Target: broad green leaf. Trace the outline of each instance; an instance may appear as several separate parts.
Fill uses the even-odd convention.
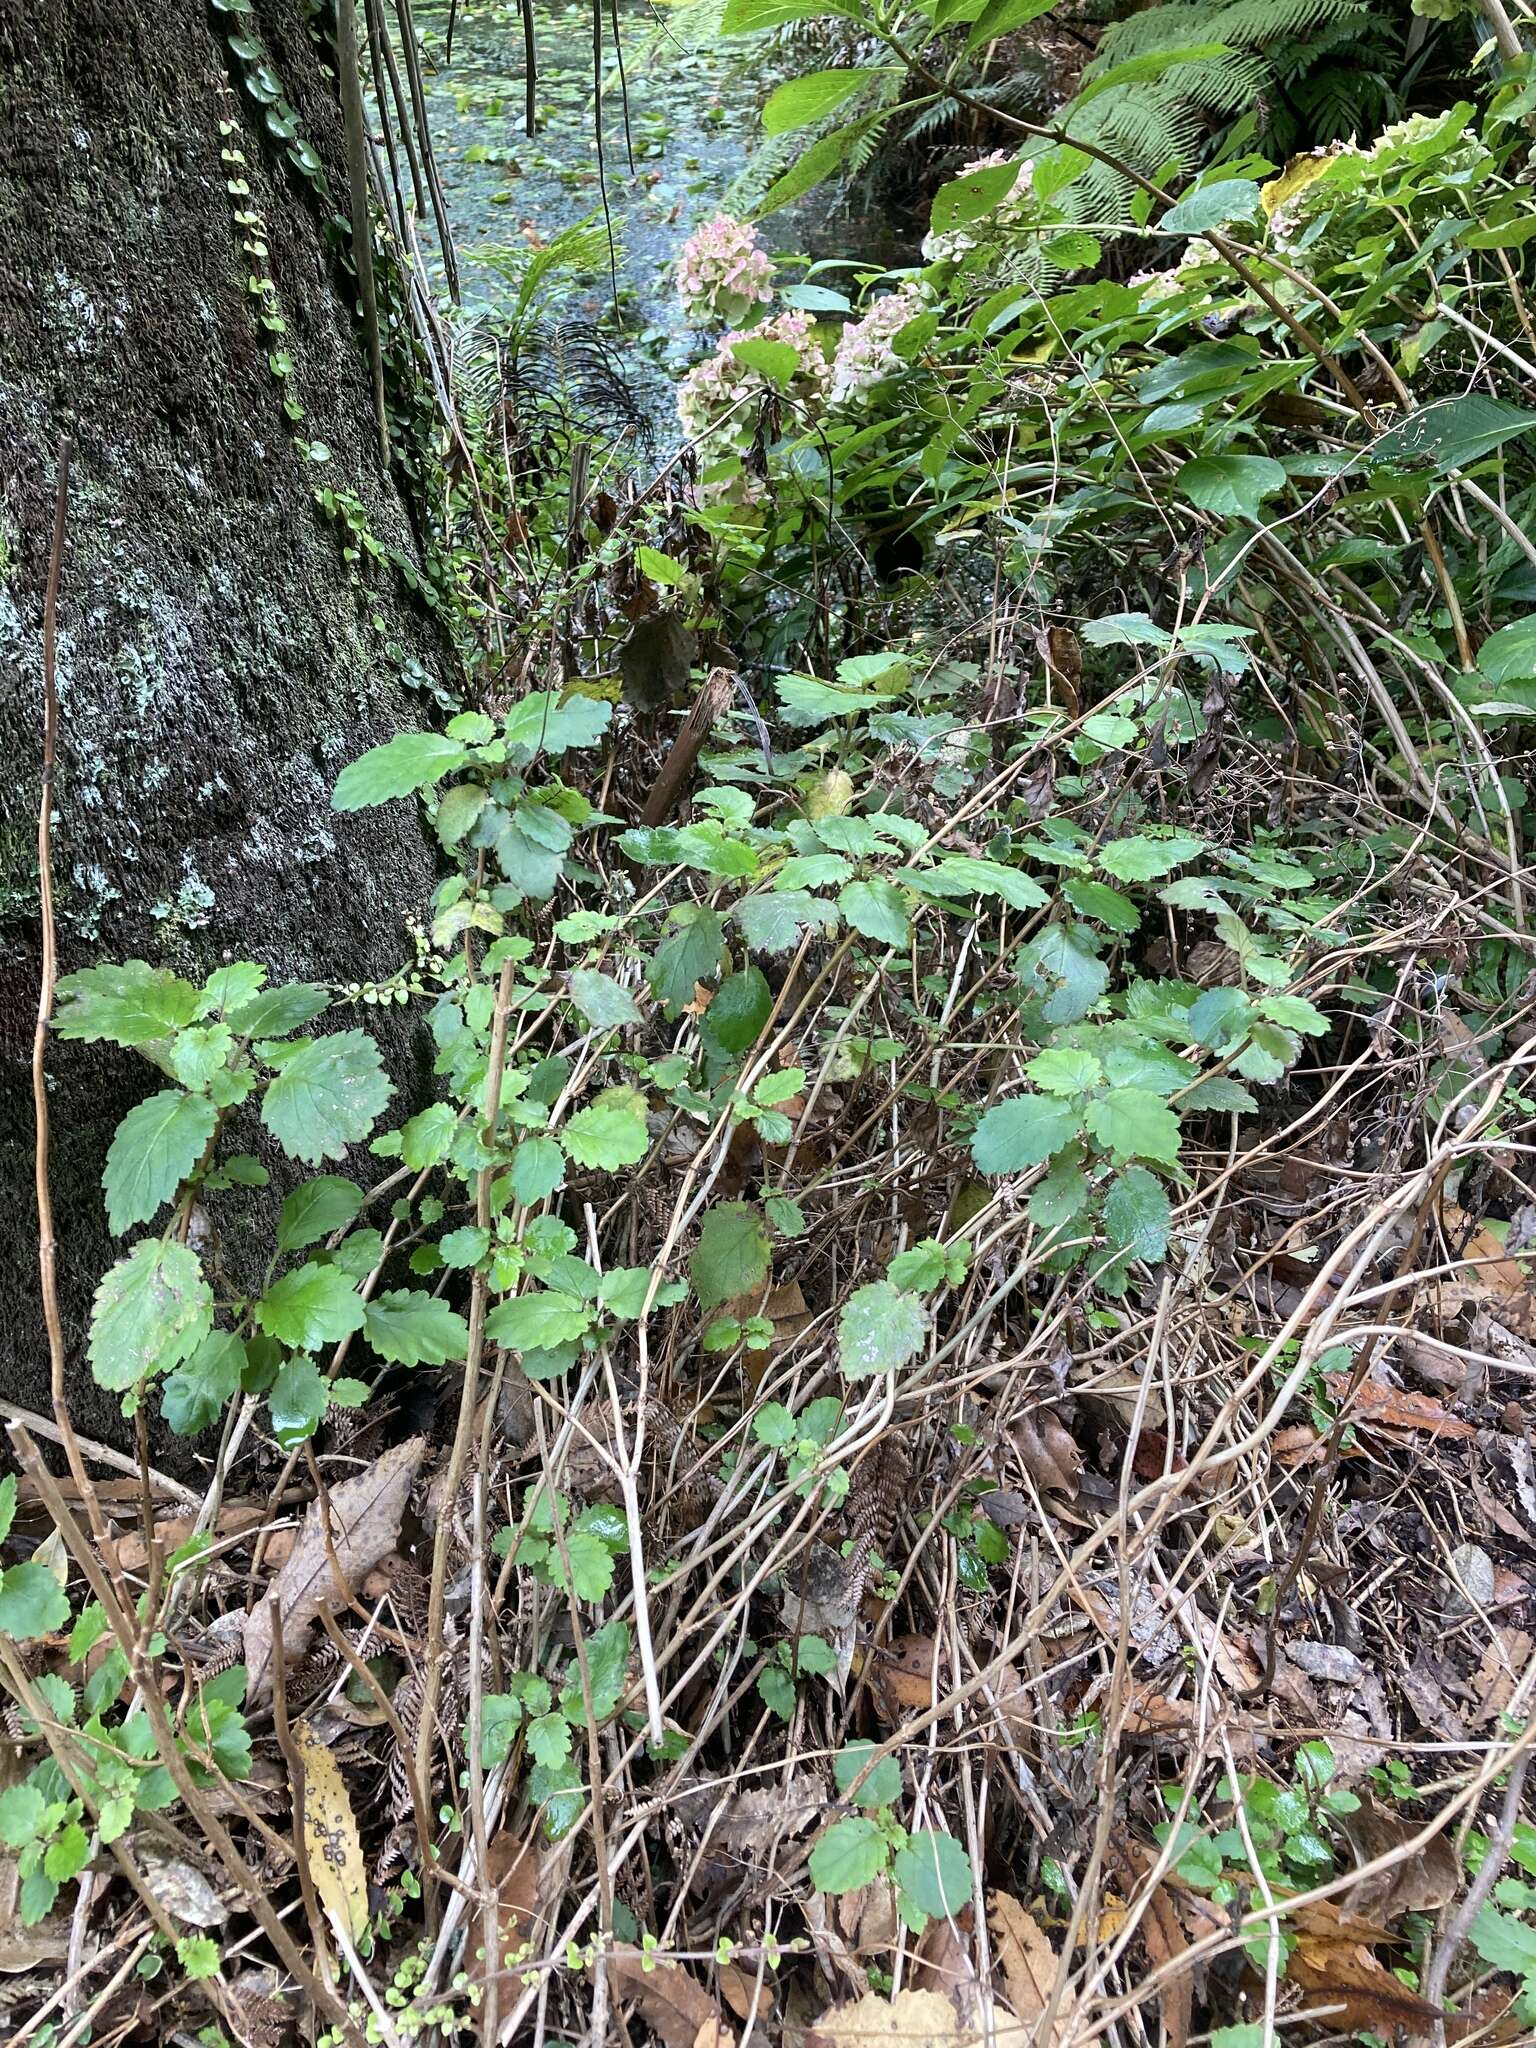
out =
[[[974,856],[952,855],[939,860],[932,868],[922,870],[910,868],[901,871],[900,879],[921,893],[969,898],[995,896],[1019,911],[1045,907],[1050,898],[1044,888],[1031,877],[1000,862]]]
[[[1098,1057],[1084,1050],[1070,1047],[1052,1047],[1044,1050],[1029,1061],[1025,1068],[1026,1075],[1038,1089],[1053,1095],[1070,1096],[1085,1092],[1098,1084],[1103,1078],[1103,1070]]]
[[[858,1378],[897,1370],[924,1347],[929,1316],[918,1296],[901,1291],[886,1279],[863,1286],[852,1295],[838,1321],[839,1367],[846,1378]]]
[[[1254,1016],[1249,1025],[1249,1041],[1235,1056],[1234,1065],[1247,1079],[1261,1083],[1278,1080],[1296,1060],[1300,1051],[1300,1041],[1294,1032],[1278,1023]]]
[[[881,1758],[869,1774],[856,1796],[858,1805],[871,1809],[893,1806],[901,1795],[903,1783],[900,1762],[894,1755]],[[875,1749],[873,1742],[861,1740],[849,1743],[833,1757],[834,1777],[838,1790],[846,1795],[860,1772],[864,1769]]]
[[[831,112],[854,94],[868,81],[882,75],[876,68],[832,68],[795,77],[776,88],[769,96],[762,113],[762,125],[768,135],[778,135],[812,124]]]
[[[438,1249],[445,1266],[452,1270],[462,1270],[476,1266],[487,1255],[491,1240],[489,1230],[481,1226],[465,1225],[448,1232],[439,1240]]]
[[[774,1448],[786,1448],[797,1440],[795,1420],[789,1409],[780,1402],[769,1402],[756,1407],[752,1417],[753,1435],[757,1440]]]
[[[919,1915],[924,1920],[951,1917],[972,1900],[974,1881],[970,1858],[962,1845],[945,1831],[915,1830],[895,1856],[892,1873],[904,1906],[917,1909],[910,1917],[904,1912],[910,1926]]]
[[[1328,1018],[1306,999],[1291,994],[1277,993],[1260,998],[1257,1006],[1262,1015],[1292,1030],[1313,1036],[1325,1036],[1330,1028]]]
[[[176,1435],[191,1436],[220,1422],[229,1403],[240,1390],[246,1359],[245,1347],[233,1333],[217,1331],[208,1336],[187,1361],[162,1382],[161,1409],[168,1426]]]
[[[196,1253],[183,1244],[145,1240],[105,1275],[95,1294],[88,1354],[96,1383],[111,1391],[125,1392],[149,1374],[173,1370],[199,1346],[212,1328],[213,1298]]]
[[[734,1059],[746,1052],[759,1036],[773,1007],[773,994],[765,977],[757,967],[750,967],[725,979],[699,1021],[699,1033],[706,1050],[718,1059]]]
[[[646,1113],[646,1097],[640,1090],[625,1085],[603,1090],[591,1103],[568,1119],[561,1134],[565,1151],[578,1165],[612,1171],[643,1160],[650,1144]]]
[[[793,950],[806,926],[819,925],[824,929],[836,927],[837,914],[833,907],[802,889],[778,888],[743,898],[734,906],[732,914],[750,951],[777,955]],[[846,864],[838,864],[846,872]]]
[[[1180,1143],[1179,1116],[1149,1090],[1122,1086],[1087,1104],[1086,1125],[1093,1137],[1117,1161],[1141,1158],[1171,1165],[1176,1162]]]
[[[1082,916],[1122,934],[1137,930],[1141,920],[1138,908],[1127,896],[1105,884],[1084,876],[1069,876],[1062,883],[1062,897]]]
[[[14,1473],[0,1477],[0,1544],[8,1537],[13,1523],[17,1496],[17,1479]]]
[[[400,1129],[400,1154],[403,1165],[418,1173],[442,1163],[449,1155],[458,1126],[458,1114],[450,1102],[432,1103],[411,1117]]]
[[[457,846],[474,826],[489,800],[489,792],[479,784],[468,782],[455,785],[445,792],[438,806],[434,824],[438,837],[445,848],[451,849]]]
[[[1265,456],[1214,455],[1197,458],[1183,465],[1174,480],[1175,486],[1196,506],[1224,517],[1243,517],[1258,523],[1262,519],[1262,500],[1279,492],[1286,483],[1286,472],[1279,463]]]
[[[884,946],[902,948],[910,942],[911,930],[907,913],[908,899],[903,891],[890,882],[878,879],[848,882],[839,893],[838,905],[848,922],[865,937]]]
[[[1103,1215],[1106,1234],[1112,1246],[1124,1257],[1155,1264],[1166,1254],[1170,1219],[1170,1204],[1166,1190],[1153,1174],[1143,1167],[1131,1166],[1114,1179],[1104,1200]]]
[[[644,1267],[610,1269],[602,1275],[599,1283],[598,1298],[614,1317],[622,1322],[638,1319],[650,1288],[653,1269]],[[680,1281],[660,1282],[651,1298],[651,1310],[674,1305],[686,1297],[687,1287]]]
[[[589,1602],[599,1602],[611,1588],[614,1577],[614,1554],[600,1536],[581,1528],[572,1528],[566,1532],[566,1549],[569,1562],[571,1588],[577,1598]]]
[[[130,1048],[167,1037],[199,1016],[201,997],[192,985],[167,971],[137,959],[115,964],[93,966],[64,977],[57,983],[57,1008],[51,1029],[62,1039],[95,1042],[104,1039]]]
[[[355,811],[410,794],[464,765],[469,758],[466,747],[440,733],[401,733],[388,742],[369,750],[341,772],[331,801],[337,811]]]
[[[176,1088],[159,1092],[137,1106],[120,1122],[107,1156],[103,1178],[109,1226],[116,1235],[153,1217],[199,1163],[217,1126],[217,1110],[208,1098]]]
[[[727,0],[721,20],[721,35],[728,36],[755,33],[792,22],[820,19],[835,15],[854,20],[863,19],[860,8],[852,4],[838,4],[838,0]]]
[[[0,1840],[13,1849],[21,1849],[40,1835],[43,1829],[46,1802],[40,1789],[26,1781],[9,1785],[0,1796]]]
[[[1466,466],[1510,440],[1536,430],[1536,413],[1483,394],[1471,394],[1427,404],[1380,438],[1370,451],[1373,459],[1390,463],[1427,461],[1437,474]]]
[[[531,1720],[527,1725],[526,1739],[529,1751],[538,1763],[550,1768],[560,1763],[571,1753],[571,1727],[562,1712],[551,1712]]]
[[[1012,33],[1049,11],[1057,0],[989,0],[978,16],[965,46],[966,55]]]
[[[934,196],[930,210],[930,229],[935,233],[946,232],[972,223],[990,213],[1011,194],[1020,176],[1020,163],[1010,161],[970,171],[940,187]]]
[[[1536,679],[1536,614],[1518,620],[1490,634],[1478,650],[1478,674],[1486,683],[1496,686]]]
[[[541,751],[555,758],[572,749],[593,746],[607,732],[614,709],[609,702],[574,691],[562,702],[556,693],[538,692],[518,700],[507,716],[504,727],[508,745],[531,757]]]
[[[776,678],[775,689],[785,723],[799,727],[816,726],[888,703],[901,692],[897,690],[845,687],[800,674],[789,674]]]
[[[669,1021],[674,1021],[683,1008],[693,1001],[696,983],[713,978],[719,964],[723,935],[720,917],[712,910],[699,905],[685,905],[672,914],[672,928],[646,966],[646,977]]]
[[[771,1243],[764,1219],[756,1206],[743,1202],[718,1203],[707,1211],[689,1269],[694,1291],[702,1306],[708,1309],[760,1289],[770,1270]]]
[[[268,1087],[262,1104],[262,1120],[290,1156],[311,1165],[343,1157],[349,1145],[366,1137],[392,1093],[375,1044],[363,1031],[352,1029],[310,1042],[288,1058]]]
[[[69,1622],[70,1608],[67,1594],[46,1564],[27,1561],[6,1567],[0,1579],[0,1635],[18,1641],[32,1640],[59,1631]]]
[[[1074,1024],[1089,1013],[1108,985],[1109,969],[1093,950],[1084,929],[1052,923],[1019,955],[1021,975],[1043,995],[1042,1013],[1048,1024]]]
[[[828,1894],[840,1894],[858,1891],[878,1878],[886,1868],[890,1850],[885,1838],[873,1820],[861,1815],[838,1820],[817,1840],[808,1860],[809,1875],[816,1890]]]
[[[1206,841],[1189,833],[1175,833],[1166,837],[1138,835],[1110,842],[1099,849],[1095,857],[1099,865],[1121,882],[1131,882],[1157,879],[1205,850]]]
[[[637,1024],[641,1021],[641,1014],[630,991],[609,975],[597,969],[584,968],[572,970],[567,979],[568,994],[589,1024],[599,1029],[608,1029]]]
[[[531,1207],[559,1189],[565,1178],[566,1158],[559,1145],[552,1138],[536,1136],[520,1141],[513,1153],[508,1174],[513,1195],[524,1207]]]
[[[748,337],[730,344],[731,354],[743,367],[752,371],[776,390],[786,391],[800,366],[800,354],[791,344],[762,337]]]
[[[1065,1104],[1038,1094],[1027,1094],[993,1106],[980,1118],[970,1146],[977,1169],[990,1177],[1015,1173],[1045,1162],[1081,1128],[1081,1114]]]
[[[327,1382],[312,1358],[302,1355],[286,1359],[279,1369],[268,1393],[268,1409],[273,1434],[284,1449],[293,1449],[312,1438],[324,1417],[329,1401]]]
[[[546,1350],[577,1340],[588,1330],[592,1313],[584,1303],[566,1294],[549,1290],[525,1294],[504,1301],[487,1316],[486,1333],[494,1342],[519,1351]]]
[[[419,1290],[401,1289],[384,1293],[365,1305],[364,1333],[370,1346],[386,1362],[408,1366],[429,1365],[436,1366],[464,1360],[468,1348],[468,1327],[464,1318],[445,1302]]]
[[[256,1306],[256,1323],[264,1333],[292,1349],[316,1350],[364,1327],[364,1305],[348,1275],[338,1267],[309,1263],[275,1281]]]
[[[1241,178],[1219,177],[1194,187],[1162,216],[1161,227],[1164,232],[1199,237],[1232,221],[1254,219],[1261,211],[1260,187],[1253,181]]]
[[[329,1006],[329,993],[318,984],[295,983],[264,990],[229,1016],[227,1020],[236,1036],[247,1039],[276,1039],[284,1037],[311,1021]]]
[[[168,1061],[172,1074],[185,1088],[203,1089],[225,1065],[234,1044],[234,1033],[227,1024],[218,1024],[187,1027],[178,1033],[170,1048]]]
[[[279,1217],[277,1236],[279,1248],[289,1252],[303,1249],[346,1227],[354,1220],[362,1205],[363,1191],[355,1182],[339,1176],[323,1175],[305,1183],[285,1197]]]
[[[614,1620],[588,1635],[586,1646],[588,1672],[593,1715],[599,1723],[609,1719],[616,1710],[623,1692],[631,1646],[630,1628],[624,1620]]]

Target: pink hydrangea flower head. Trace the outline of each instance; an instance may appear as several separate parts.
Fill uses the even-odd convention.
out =
[[[699,228],[684,244],[677,261],[677,290],[687,317],[698,325],[730,324],[738,326],[750,317],[754,308],[770,303],[773,267],[750,226],[722,213]]]
[[[727,332],[713,355],[692,366],[678,388],[678,414],[684,431],[691,441],[748,446],[756,426],[756,402],[775,388],[762,374],[737,358],[734,345],[748,340],[786,344],[796,352],[797,364],[788,384],[788,398],[803,405],[825,399],[830,369],[807,313],[789,309],[750,330]]]
[[[844,325],[831,366],[829,397],[832,406],[855,405],[875,384],[903,367],[893,345],[897,336],[923,309],[923,298],[918,286],[910,283],[876,301],[860,320]]]

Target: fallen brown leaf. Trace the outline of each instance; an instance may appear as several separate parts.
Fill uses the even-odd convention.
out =
[[[339,1765],[310,1723],[297,1723],[292,1728],[293,1747],[303,1768],[303,1841],[297,1844],[306,1860],[320,1902],[355,1943],[367,1930],[369,1917],[367,1886],[357,1825]]]
[[[1027,2027],[1035,2028],[1043,2020],[1064,1967],[1061,1960],[1033,1916],[1012,1895],[997,1890],[987,1896],[987,1916],[995,1956],[1013,2011]],[[1074,2001],[1064,1990],[1057,2002],[1050,2041],[1066,2040]]]
[[[936,1991],[902,1990],[889,2000],[874,1992],[826,2011],[805,2036],[805,2048],[872,2048],[872,2044],[900,2044],[900,2048],[960,2048],[960,2044],[974,2036],[964,2031],[948,1998]]]
[[[714,1999],[700,1982],[679,1965],[662,1961],[648,1961],[634,1947],[620,1946],[611,1951],[608,1964],[609,1976],[617,1997],[634,2001],[648,2025],[669,2048],[727,2048],[735,2042],[732,2030],[720,2019]]]
[[[736,2016],[742,2020],[761,2019],[773,2007],[775,1995],[773,1987],[766,1981],[759,1983],[756,1973],[747,1971],[732,1962],[718,1965],[718,1979],[721,1995]]]
[[[1153,1971],[1173,1966],[1174,1973],[1164,1983],[1158,1996],[1168,2048],[1186,2048],[1193,2021],[1193,1983],[1189,1967],[1178,1967],[1189,1946],[1169,1889],[1161,1880],[1153,1889],[1138,1923],[1141,1941]],[[1106,1861],[1129,1902],[1136,1897],[1154,1858],[1140,1843],[1125,1843],[1112,1838],[1106,1847]]]
[[[539,1855],[536,1843],[519,1839],[512,1830],[502,1830],[488,1844],[487,1874],[497,1894],[498,1971],[512,1968],[534,1940],[539,1921]]]
[[[888,1646],[873,1651],[870,1677],[871,1691],[882,1718],[892,1725],[905,1713],[926,1710],[934,1700],[934,1669],[936,1649],[933,1639],[923,1634],[895,1638]]]
[[[1455,1849],[1446,1837],[1438,1834],[1421,1848],[1404,1854],[1388,1867],[1359,1879],[1340,1895],[1338,1903],[1344,1913],[1388,1924],[1407,1912],[1434,1912],[1451,1901],[1460,1890],[1461,1866]],[[1418,1831],[1417,1827],[1378,1802],[1362,1787],[1359,1807],[1339,1822],[1362,1864],[1400,1850]]]
[[[248,1673],[247,1697],[253,1701],[266,1697],[273,1683],[272,1595],[281,1607],[284,1663],[302,1652],[309,1630],[323,1610],[337,1611],[354,1595],[363,1576],[395,1547],[408,1497],[426,1448],[426,1438],[416,1436],[386,1452],[370,1469],[329,1490],[330,1525],[328,1541],[322,1501],[311,1502],[298,1540],[266,1597],[261,1598],[244,1621],[244,1659]]]
[[[1422,2026],[1439,2018],[1438,2008],[1408,1989],[1374,1953],[1374,1944],[1391,1940],[1389,1931],[1373,1922],[1344,1912],[1330,1901],[1320,1901],[1287,1915],[1285,1926],[1296,1938],[1286,1965],[1286,1976],[1308,1993],[1310,2002],[1325,2008],[1344,2031],[1371,2030],[1392,2039],[1397,2029]]]
[[[1430,1431],[1441,1437],[1463,1439],[1475,1437],[1475,1427],[1450,1414],[1440,1401],[1425,1395],[1367,1380],[1357,1391],[1347,1417],[1359,1427],[1392,1429],[1407,1432]],[[1349,1374],[1340,1373],[1326,1376],[1329,1393],[1336,1400],[1342,1400],[1349,1388]]]
[[[1075,1496],[1083,1457],[1076,1443],[1054,1412],[1042,1408],[1018,1417],[1009,1427],[1010,1438],[1024,1468],[1040,1492]]]

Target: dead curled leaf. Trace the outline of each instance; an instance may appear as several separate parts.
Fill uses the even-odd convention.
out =
[[[1077,1493],[1083,1455],[1070,1434],[1052,1410],[1042,1408],[1018,1417],[1011,1425],[1009,1435],[1022,1465],[1040,1492],[1073,1496]]]
[[[1437,1835],[1417,1850],[1399,1854],[1420,1829],[1401,1816],[1381,1806],[1363,1787],[1358,1808],[1339,1822],[1362,1865],[1392,1854],[1397,1858],[1385,1868],[1357,1879],[1338,1899],[1345,1915],[1369,1917],[1379,1923],[1389,1924],[1408,1912],[1435,1912],[1455,1898],[1461,1885],[1461,1867],[1455,1848],[1445,1835]]]
[[[329,1490],[329,1538],[324,1520],[325,1502],[312,1502],[297,1540],[266,1597],[261,1599],[244,1620],[244,1659],[248,1673],[247,1698],[255,1702],[270,1694],[273,1679],[272,1600],[276,1598],[282,1613],[284,1663],[301,1654],[311,1627],[323,1610],[337,1611],[353,1596],[366,1573],[395,1548],[407,1500],[426,1449],[426,1438],[414,1437],[388,1451],[366,1471]]]
[[[293,1747],[303,1771],[303,1840],[300,1846],[321,1903],[354,1943],[366,1933],[369,1917],[367,1889],[359,1833],[339,1764],[310,1723],[298,1723],[291,1728]]]
[[[539,1922],[539,1854],[537,1844],[521,1840],[512,1830],[502,1830],[489,1841],[486,1872],[496,1890],[498,1963],[501,1969],[511,1968],[536,1939]]]
[[[714,1998],[697,1979],[679,1965],[646,1959],[632,1946],[616,1946],[610,1953],[607,1967],[615,1996],[635,2003],[647,2024],[669,2048],[733,2048],[734,2033],[720,2018]]]
[[[1325,2008],[1337,2026],[1346,2031],[1369,2030],[1393,2039],[1397,2029],[1422,2026],[1439,2018],[1438,2008],[1413,1992],[1374,1954],[1375,1945],[1393,1940],[1388,1929],[1346,1912],[1331,1901],[1320,1901],[1287,1915],[1286,1927],[1296,1938],[1286,1965],[1286,1977],[1307,1992],[1311,2006]]]
[[[1189,1947],[1168,1886],[1160,1881],[1151,1893],[1139,1921],[1139,1934],[1152,1970],[1171,1969],[1159,1990],[1159,2004],[1169,2048],[1186,2048],[1193,2021],[1193,1984],[1189,1966],[1179,1966]],[[1125,1843],[1112,1838],[1106,1846],[1106,1862],[1128,1901],[1137,1898],[1153,1860],[1150,1852],[1140,1843]]]
[[[1405,1432],[1431,1432],[1442,1438],[1469,1439],[1476,1435],[1475,1427],[1450,1414],[1443,1403],[1431,1397],[1366,1379],[1357,1391],[1347,1417],[1359,1427],[1388,1429]],[[1328,1374],[1326,1382],[1331,1397],[1341,1401],[1349,1389],[1350,1374]]]

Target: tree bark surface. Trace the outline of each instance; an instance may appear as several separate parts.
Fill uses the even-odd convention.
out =
[[[54,869],[62,972],[104,958],[143,957],[198,977],[228,958],[259,960],[273,981],[382,978],[409,952],[402,918],[425,907],[434,866],[411,805],[339,817],[328,802],[337,772],[366,747],[423,721],[433,691],[452,689],[452,656],[439,624],[392,563],[352,569],[314,496],[317,484],[356,494],[371,533],[400,559],[420,562],[409,509],[382,459],[352,293],[324,231],[329,205],[286,161],[230,54],[230,37],[254,26],[335,194],[347,189],[330,50],[301,0],[257,0],[250,18],[211,11],[204,0],[0,0],[0,932],[0,1398],[47,1412],[48,1375],[38,1287],[28,1060],[41,957],[35,843],[42,732],[41,626],[58,445],[74,445],[60,600]],[[81,1430],[129,1444],[117,1401],[91,1383],[84,1344],[93,1287],[124,1247],[108,1236],[99,1175],[117,1120],[164,1079],[135,1055],[54,1040],[50,1048],[53,1190],[74,1411]],[[237,209],[257,213],[287,333],[275,339],[260,326]],[[262,1202],[219,1216],[229,1272],[260,1271]],[[401,1096],[419,1090],[427,1056],[411,1026],[386,1027],[385,1052]],[[284,417],[285,390],[306,408],[297,428]],[[285,384],[270,366],[279,347],[294,364]]]

